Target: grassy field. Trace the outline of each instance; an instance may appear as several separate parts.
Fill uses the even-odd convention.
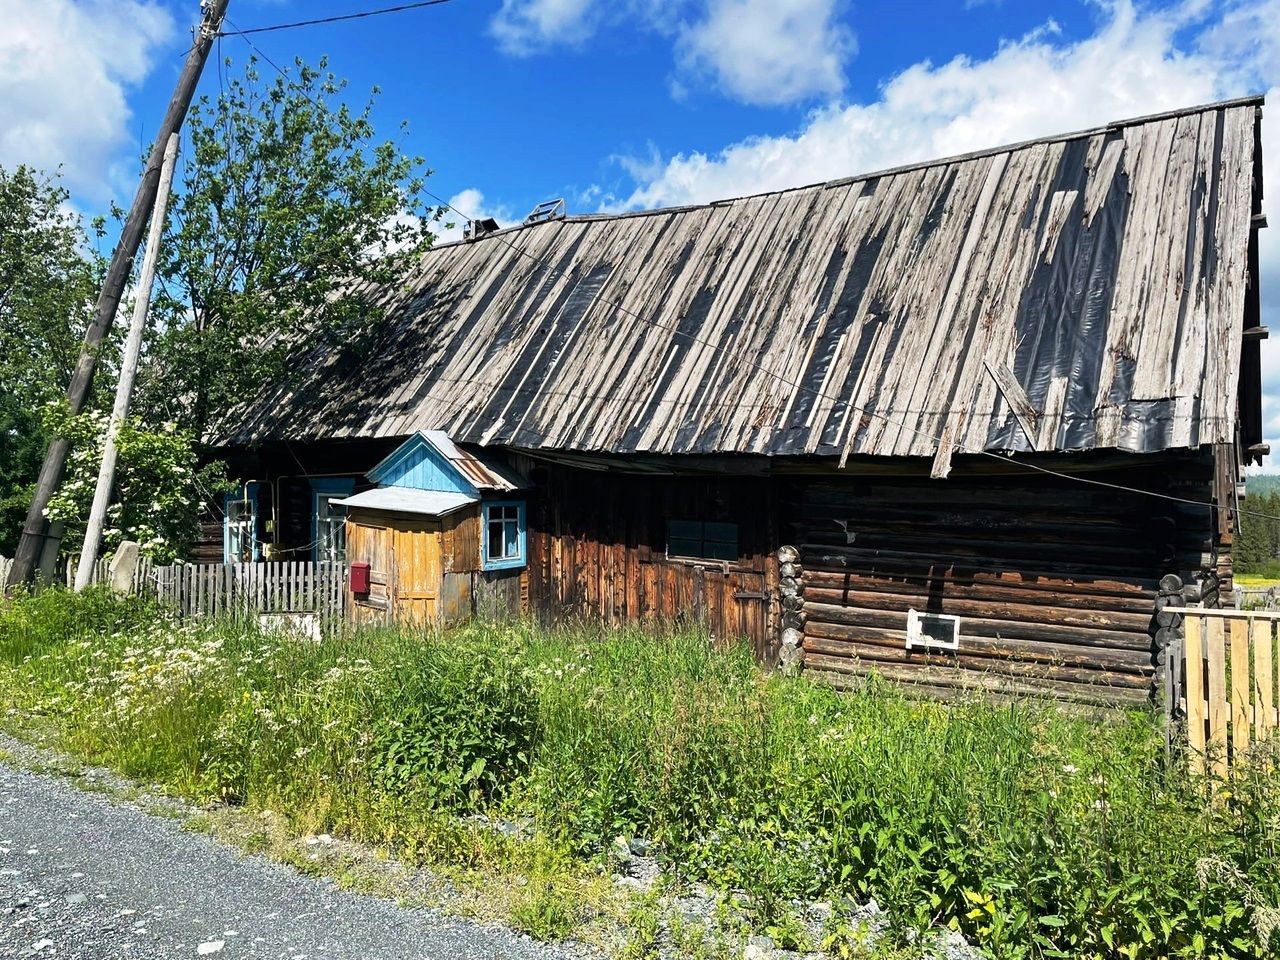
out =
[[[42,716],[65,750],[190,799],[274,812],[296,833],[325,833],[386,848],[404,861],[511,880],[510,920],[542,937],[567,936],[589,921],[604,859],[617,836],[651,840],[672,883],[702,882],[741,897],[753,927],[800,946],[791,911],[795,900],[875,897],[893,919],[887,941],[905,946],[924,928],[952,927],[996,957],[1260,957],[1280,946],[1273,907],[1280,902],[1280,778],[1272,756],[1262,756],[1227,789],[1192,780],[1179,763],[1167,766],[1158,722],[1147,713],[1075,716],[1042,704],[974,701],[948,706],[909,700],[883,685],[848,694],[759,671],[746,648],[714,652],[702,637],[477,624],[440,634],[357,632],[308,644],[225,622],[179,622],[146,602],[51,591],[0,605],[0,688],[12,726]],[[836,920],[824,944],[834,953],[856,954],[857,935]],[[477,825],[477,814],[528,825],[527,836],[511,838]],[[645,936],[638,919],[630,953],[644,955]]]
[[[1237,587],[1252,588],[1268,588],[1280,586],[1280,578],[1260,575],[1235,575],[1234,580]]]

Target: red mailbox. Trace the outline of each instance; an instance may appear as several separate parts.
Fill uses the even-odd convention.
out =
[[[352,593],[358,595],[367,595],[370,591],[370,564],[366,562],[354,562],[350,565],[349,580]]]

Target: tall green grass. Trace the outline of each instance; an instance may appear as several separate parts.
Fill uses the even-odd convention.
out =
[[[1280,782],[1273,753],[1260,755],[1228,789],[1211,787],[1166,764],[1159,725],[1145,713],[1075,716],[1039,703],[966,702],[947,706],[911,700],[882,684],[844,695],[805,681],[762,674],[746,649],[715,651],[697,634],[541,630],[529,625],[474,625],[440,634],[365,631],[308,643],[229,623],[176,621],[156,606],[90,591],[77,596],[52,591],[0,605],[0,688],[17,711],[52,714],[65,747],[196,799],[212,798],[276,810],[300,828],[393,845],[404,855],[466,863],[486,853],[459,824],[476,812],[529,822],[542,845],[591,859],[620,834],[653,839],[671,873],[744,893],[761,926],[779,922],[793,898],[875,897],[892,914],[898,938],[928,926],[950,925],[997,957],[1251,957],[1275,955],[1280,938],[1269,926],[1280,897]]]

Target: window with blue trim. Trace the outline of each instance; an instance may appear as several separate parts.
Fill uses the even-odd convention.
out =
[[[260,558],[260,546],[257,536],[258,502],[258,483],[250,482],[241,486],[237,492],[225,495],[223,504],[224,510],[223,534],[224,544],[224,563],[254,562]]]
[[[517,568],[525,565],[527,533],[526,527],[525,504],[516,501],[484,502],[482,516],[482,568],[488,570]]]
[[[332,503],[350,496],[356,484],[354,478],[315,478],[310,481],[312,489],[312,547],[311,552],[313,560],[341,563],[345,561],[345,528],[346,508]]]

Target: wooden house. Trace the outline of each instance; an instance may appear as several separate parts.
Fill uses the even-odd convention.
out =
[[[410,438],[366,474],[374,487],[333,502],[345,511],[344,559],[357,573],[351,579],[350,618],[357,623],[392,621],[419,625],[457,621],[471,614],[478,594],[514,613],[521,610],[523,562],[527,535],[524,498],[514,498],[524,486],[513,473],[481,452],[462,451],[439,431],[423,431]]]
[[[432,249],[407,285],[367,294],[386,314],[360,349],[311,348],[297,378],[236,410],[218,443],[246,484],[235,515],[280,558],[333,547],[324,536],[347,510],[347,550],[394,568],[399,535],[421,528],[436,539],[442,577],[451,559],[474,574],[486,503],[499,497],[518,507],[520,540],[511,557],[529,613],[548,619],[698,622],[720,638],[745,637],[765,661],[796,661],[841,683],[873,671],[935,687],[988,686],[1106,702],[1146,699],[1164,640],[1159,609],[1186,598],[1217,604],[1231,591],[1230,551],[1241,466],[1262,456],[1257,235],[1262,219],[1261,98],[1219,103],[821,184],[682,208],[542,219]],[[449,446],[519,477],[519,490],[473,487],[457,513],[418,514],[360,494],[385,478],[386,464],[367,472],[411,438],[439,452]],[[435,572],[404,587],[405,604],[434,589]]]

